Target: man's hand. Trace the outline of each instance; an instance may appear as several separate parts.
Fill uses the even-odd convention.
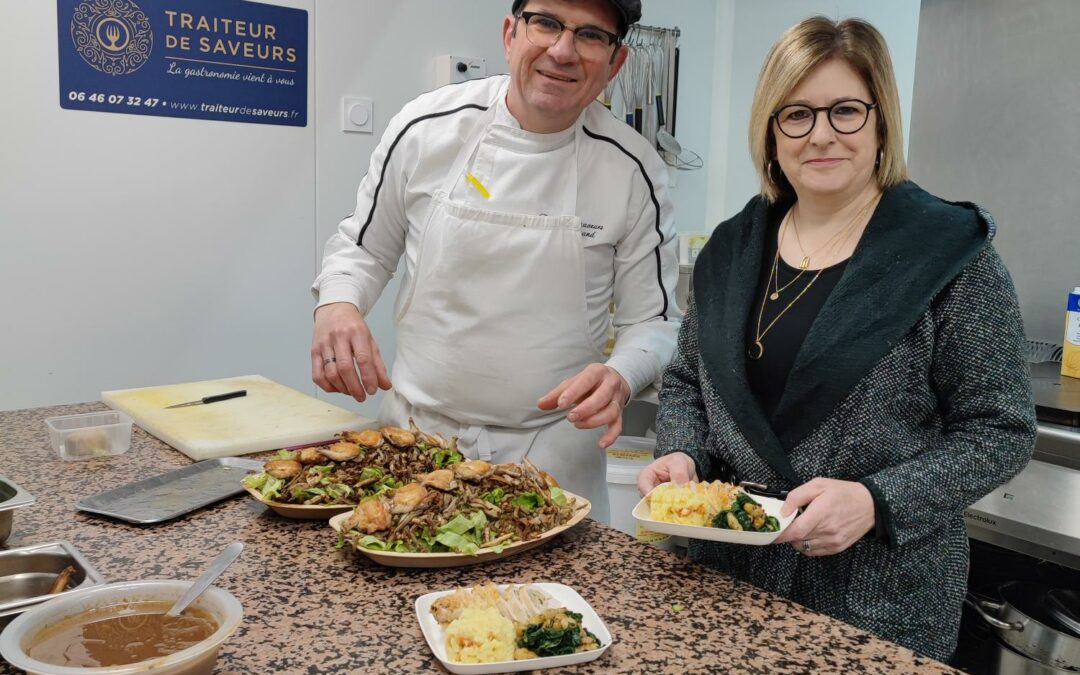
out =
[[[564,381],[538,401],[538,407],[543,410],[565,409],[573,408],[566,418],[579,429],[591,429],[607,425],[608,429],[599,440],[599,446],[604,449],[611,445],[622,431],[622,412],[631,394],[630,386],[618,372],[603,364],[593,363],[576,375]]]
[[[688,482],[698,480],[695,461],[688,454],[680,452],[674,452],[656,460],[644,468],[639,474],[637,483],[640,494],[644,496],[661,483],[669,482],[681,485]]]
[[[380,388],[389,391],[391,383],[377,345],[358,309],[353,304],[345,302],[326,305],[316,309],[314,334],[311,350],[312,380],[326,392],[348,394],[361,403]]]
[[[802,554],[812,556],[834,555],[847,549],[875,526],[874,502],[869,490],[860,483],[818,477],[800,486],[790,492],[781,510],[784,516],[804,506],[804,512],[788,526],[774,542],[778,543],[789,543]]]

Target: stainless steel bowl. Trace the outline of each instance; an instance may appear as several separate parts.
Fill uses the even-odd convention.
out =
[[[71,566],[75,571],[69,580],[70,588],[65,592],[101,585],[106,581],[71,543],[60,541],[0,551],[0,627],[4,626],[17,615],[33,606],[62,595],[49,593],[58,576],[66,567]]]
[[[12,527],[14,509],[32,504],[36,499],[7,478],[0,476],[0,544],[4,543],[10,534]]]

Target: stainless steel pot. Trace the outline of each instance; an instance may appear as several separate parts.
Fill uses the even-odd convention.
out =
[[[4,543],[12,531],[13,513],[14,509],[32,504],[35,500],[33,496],[21,489],[18,485],[0,476],[0,544]]]
[[[1014,650],[999,640],[994,641],[996,651],[992,673],[999,675],[1073,675],[1075,671],[1067,670],[1050,666],[1026,656]]]
[[[966,600],[994,630],[997,636],[1002,642],[1018,652],[1053,668],[1068,671],[1080,672],[1080,637],[1075,637],[1059,626],[1046,608],[1045,596],[1048,589],[1040,584],[1025,582],[1011,582],[1000,586],[998,590],[1003,602],[997,603],[970,597]]]

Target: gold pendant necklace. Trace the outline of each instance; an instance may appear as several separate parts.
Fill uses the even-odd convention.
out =
[[[821,275],[825,267],[820,268],[803,288],[770,322],[762,331],[763,315],[767,297],[775,302],[779,297],[779,293],[789,287],[799,279],[809,266],[809,256],[805,256],[800,264],[800,270],[792,281],[780,288],[778,271],[780,256],[780,248],[784,239],[782,232],[766,286],[766,295],[762,300],[757,321],[754,340],[747,350],[748,357],[755,362],[764,356],[765,350],[763,339],[785,313],[793,307],[808,291]],[[877,199],[879,195],[873,198],[860,210],[849,224],[829,240],[826,245],[833,244],[829,249],[831,255],[843,244],[847,241],[855,230],[855,225],[866,211]],[[792,227],[798,236],[793,208],[791,213]],[[837,241],[837,238],[842,232],[845,236]],[[770,286],[775,290],[768,294]],[[815,254],[826,248],[822,246]]]
[[[816,256],[823,251],[832,250],[839,237],[841,242],[847,239],[869,207],[876,202],[878,196],[875,195],[855,213],[854,217],[842,228],[838,230],[821,246],[816,250],[807,254],[801,243],[801,239],[799,235],[795,211],[797,204],[791,208],[790,213],[791,221],[797,244],[803,256],[799,264],[800,271],[808,269],[812,256]]]
[[[763,298],[759,311],[754,340],[747,350],[748,357],[754,361],[760,360],[766,352],[762,341],[766,334],[774,327],[777,322],[789,309],[796,304],[818,279],[822,275],[823,269],[819,269],[807,284],[788,305],[781,310],[762,331],[761,327],[766,300]],[[774,273],[778,266],[779,252],[778,248],[774,262],[767,285],[771,285],[774,280]]]
[[[770,300],[775,301],[779,299],[781,293],[798,281],[804,272],[805,268],[800,269],[794,278],[782,287],[779,284],[779,273],[778,269],[779,259],[779,254],[774,259],[771,274],[772,284],[767,284],[766,289],[771,285],[773,290],[768,296]],[[791,210],[782,223],[778,247],[778,253],[782,247],[788,228],[788,217],[794,218]]]

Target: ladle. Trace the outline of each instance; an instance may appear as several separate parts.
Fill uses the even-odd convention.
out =
[[[226,547],[210,564],[208,568],[200,575],[192,585],[176,602],[166,613],[166,616],[178,616],[200,595],[204,592],[223,571],[239,556],[244,546],[242,542],[235,542]]]

